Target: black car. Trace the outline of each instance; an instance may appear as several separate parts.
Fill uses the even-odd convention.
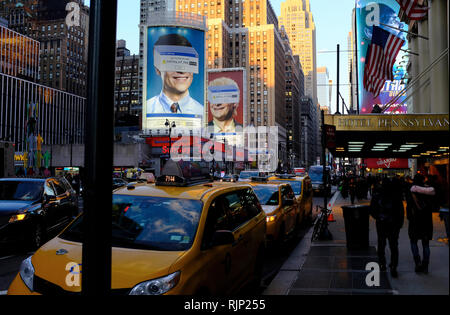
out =
[[[128,185],[128,182],[125,180],[121,178],[113,178],[113,190],[114,190],[121,187]]]
[[[14,178],[9,179],[0,179],[0,248],[6,248],[20,243],[35,249],[40,247],[49,238],[63,230],[72,220],[74,216],[78,216],[78,206],[77,197],[74,191],[68,182],[63,178],[34,179]]]

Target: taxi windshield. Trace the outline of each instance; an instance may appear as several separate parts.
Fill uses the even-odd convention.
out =
[[[253,189],[256,194],[262,205],[273,206],[278,206],[279,204],[279,193],[278,186],[272,185],[260,185],[262,186],[257,186],[253,187]]]
[[[151,197],[134,196],[124,195],[113,195],[112,222],[112,247],[143,249],[163,251],[184,251],[189,249],[193,243],[201,214],[203,204],[199,201],[193,200]],[[81,224],[82,216],[61,235],[61,238],[71,241],[81,242],[82,238],[81,229]]]
[[[290,184],[293,190],[295,195],[301,195],[302,187],[302,182],[298,181],[290,181],[292,180],[287,181],[283,181],[279,180],[281,181],[276,181],[274,182],[282,183],[286,183]]]

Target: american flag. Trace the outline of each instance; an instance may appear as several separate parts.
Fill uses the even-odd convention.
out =
[[[421,6],[418,4],[418,0],[396,0],[410,20],[421,20],[425,17],[427,16],[429,8]]]
[[[393,67],[398,54],[405,41],[387,31],[376,26],[373,26],[373,32],[371,45],[370,45],[366,56],[366,60],[364,72],[364,88],[377,98],[384,84],[388,80],[393,80]]]

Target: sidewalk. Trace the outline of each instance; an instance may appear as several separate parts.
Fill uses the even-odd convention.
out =
[[[398,279],[393,279],[388,272],[381,272],[380,277],[380,287],[369,287],[366,283],[366,278],[372,270],[366,271],[367,264],[378,261],[376,250],[377,240],[375,222],[371,217],[369,234],[370,246],[368,250],[348,251],[346,243],[345,225],[341,206],[350,204],[350,199],[344,200],[338,191],[334,198],[333,214],[336,222],[329,222],[329,228],[333,236],[333,241],[319,241],[311,243],[312,228],[305,236],[264,293],[264,295],[401,295],[449,295],[449,246],[438,239],[445,236],[445,230],[443,224],[439,219],[438,214],[434,214],[434,240],[430,242],[431,252],[430,273],[427,275],[415,273],[408,235],[408,223],[405,217],[405,224],[400,234],[399,247],[400,252],[399,275]],[[387,245],[386,252],[388,263],[390,259],[389,249]],[[359,204],[367,204],[369,200],[362,200]]]

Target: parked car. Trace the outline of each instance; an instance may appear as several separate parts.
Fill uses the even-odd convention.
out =
[[[260,172],[258,171],[242,171],[239,176],[239,182],[251,182],[252,178],[260,176]]]
[[[324,183],[323,168],[323,166],[318,165],[316,166],[311,166],[308,172],[308,174],[311,179],[314,193],[318,193],[318,194],[322,195],[326,194],[328,196],[332,195],[331,194],[331,179],[330,172],[331,168],[327,166],[327,181],[328,182]]]
[[[114,190],[127,185],[128,183],[127,181],[121,178],[113,178],[113,190]]]
[[[290,237],[294,235],[299,221],[299,208],[292,188],[288,182],[281,183],[253,180],[251,185],[261,204],[263,209],[266,214],[266,223],[267,227],[266,234],[268,242],[273,245],[277,244],[281,244]]]
[[[8,247],[18,243],[24,244],[34,249],[39,248],[54,232],[55,235],[61,231],[73,220],[74,216],[78,215],[78,204],[76,194],[67,181],[62,178],[34,179],[17,178],[0,179],[0,247]]]

